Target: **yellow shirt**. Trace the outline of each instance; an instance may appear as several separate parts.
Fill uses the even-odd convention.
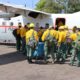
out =
[[[58,32],[59,36],[58,38],[58,42],[60,45],[63,41],[64,43],[66,39],[66,35],[65,31],[60,31]]]
[[[59,31],[56,31],[56,36],[55,37],[57,41],[59,37]]]
[[[20,30],[20,35],[22,38],[26,36],[26,30],[23,26]]]
[[[72,33],[70,36],[70,37],[74,42],[77,38],[77,33]]]
[[[17,35],[20,35],[20,29],[17,29]]]
[[[50,30],[50,34],[57,39],[58,37],[58,32],[55,30]]]
[[[38,36],[39,37],[41,37],[44,31],[42,28],[40,31],[39,29]]]
[[[50,35],[52,35],[54,37],[56,37],[56,31],[55,30],[51,30],[47,29],[43,34],[42,37],[42,41],[45,41],[46,38],[50,31]]]
[[[38,36],[36,31],[32,29],[30,29],[30,30],[26,32],[26,42],[27,44],[30,38],[31,37],[32,37],[33,32],[34,34],[34,38],[35,36],[36,41],[38,41]]]
[[[78,33],[80,36],[80,31]]]
[[[68,30],[66,30],[64,32],[66,38],[68,35]]]
[[[45,40],[49,32],[48,28],[46,31],[45,30],[42,36],[42,41],[46,41]]]

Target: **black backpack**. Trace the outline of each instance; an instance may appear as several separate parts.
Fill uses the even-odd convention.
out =
[[[27,45],[31,46],[30,47],[35,49],[35,48],[37,44],[37,42],[34,36],[34,31],[33,31],[32,35],[29,39],[29,41]]]
[[[15,37],[17,37],[17,29],[14,29],[12,33],[14,36]]]
[[[12,33],[16,39],[21,39],[20,34],[17,34],[17,29],[14,29]]]

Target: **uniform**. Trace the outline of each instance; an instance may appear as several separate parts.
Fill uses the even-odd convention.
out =
[[[42,42],[42,39],[41,38],[43,34],[44,30],[42,29],[41,28],[38,32],[39,41]]]
[[[78,33],[80,36],[80,31]]]
[[[56,31],[55,30],[51,30],[47,29],[43,34],[42,37],[42,41],[44,41],[44,53],[45,57],[44,55],[45,59],[46,62],[48,55],[49,54],[51,54],[52,59],[52,63],[53,62],[55,58],[54,48],[54,44],[53,40],[50,44],[48,40],[46,40],[47,38],[47,36],[52,36],[52,38],[55,38],[56,34]]]
[[[74,41],[72,43],[72,47],[71,54],[72,52],[71,57],[70,64],[73,65],[75,60],[76,54],[79,53],[75,48],[76,42],[78,35],[77,37],[77,33],[72,33],[70,36],[70,38]],[[80,55],[77,55],[77,57],[80,56]]]
[[[80,67],[80,35],[77,36],[76,44],[76,48],[77,48],[76,52],[77,62],[76,66],[79,67]]]
[[[59,37],[58,38],[58,48],[57,57],[57,61],[60,61],[61,58],[61,62],[65,62],[66,56],[66,46],[65,42],[66,38],[66,34],[64,30],[64,27],[62,26],[58,29],[62,30],[58,32]]]
[[[66,25],[64,32],[65,32],[66,42],[65,40],[66,48],[66,58],[69,53],[70,55],[71,43],[71,39],[69,38],[70,34],[69,30],[68,32],[68,27]]]
[[[20,51],[21,49],[21,41],[20,30],[22,26],[21,23],[18,23],[18,27],[16,32],[17,32],[16,42],[17,50]]]
[[[38,35],[37,35],[37,32],[34,29],[30,29],[29,31],[26,32],[26,49],[27,49],[27,53],[26,54],[28,58],[28,60],[29,62],[32,62],[32,55],[33,54],[35,49],[34,49],[32,47],[28,45],[29,41],[32,36],[32,35],[34,35],[34,38],[35,38],[36,42],[38,42]],[[34,27],[34,25],[30,25],[30,28],[33,28]],[[34,33],[34,34],[33,34]]]
[[[21,41],[20,32],[20,28],[18,28],[17,31],[16,43],[17,50],[20,51],[21,49]]]
[[[25,38],[27,30],[25,27],[22,27],[20,30],[20,34],[22,41],[22,51],[24,55],[26,51],[26,42]]]

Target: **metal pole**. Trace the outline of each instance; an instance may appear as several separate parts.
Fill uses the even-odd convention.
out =
[[[33,0],[32,1],[32,9],[33,7]]]
[[[68,11],[68,6],[69,0],[65,1],[66,4],[65,5],[66,14]]]
[[[26,8],[26,0],[25,1],[24,7],[25,6]]]

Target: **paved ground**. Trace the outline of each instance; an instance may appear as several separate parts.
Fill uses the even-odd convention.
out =
[[[60,64],[47,64],[49,65],[41,64],[28,64],[27,61],[23,55],[21,54],[16,53],[15,47],[9,46],[4,46],[0,45],[0,80],[80,80],[80,68],[75,67],[77,66],[72,66],[74,67],[69,66],[68,61],[67,63],[62,65]]]

